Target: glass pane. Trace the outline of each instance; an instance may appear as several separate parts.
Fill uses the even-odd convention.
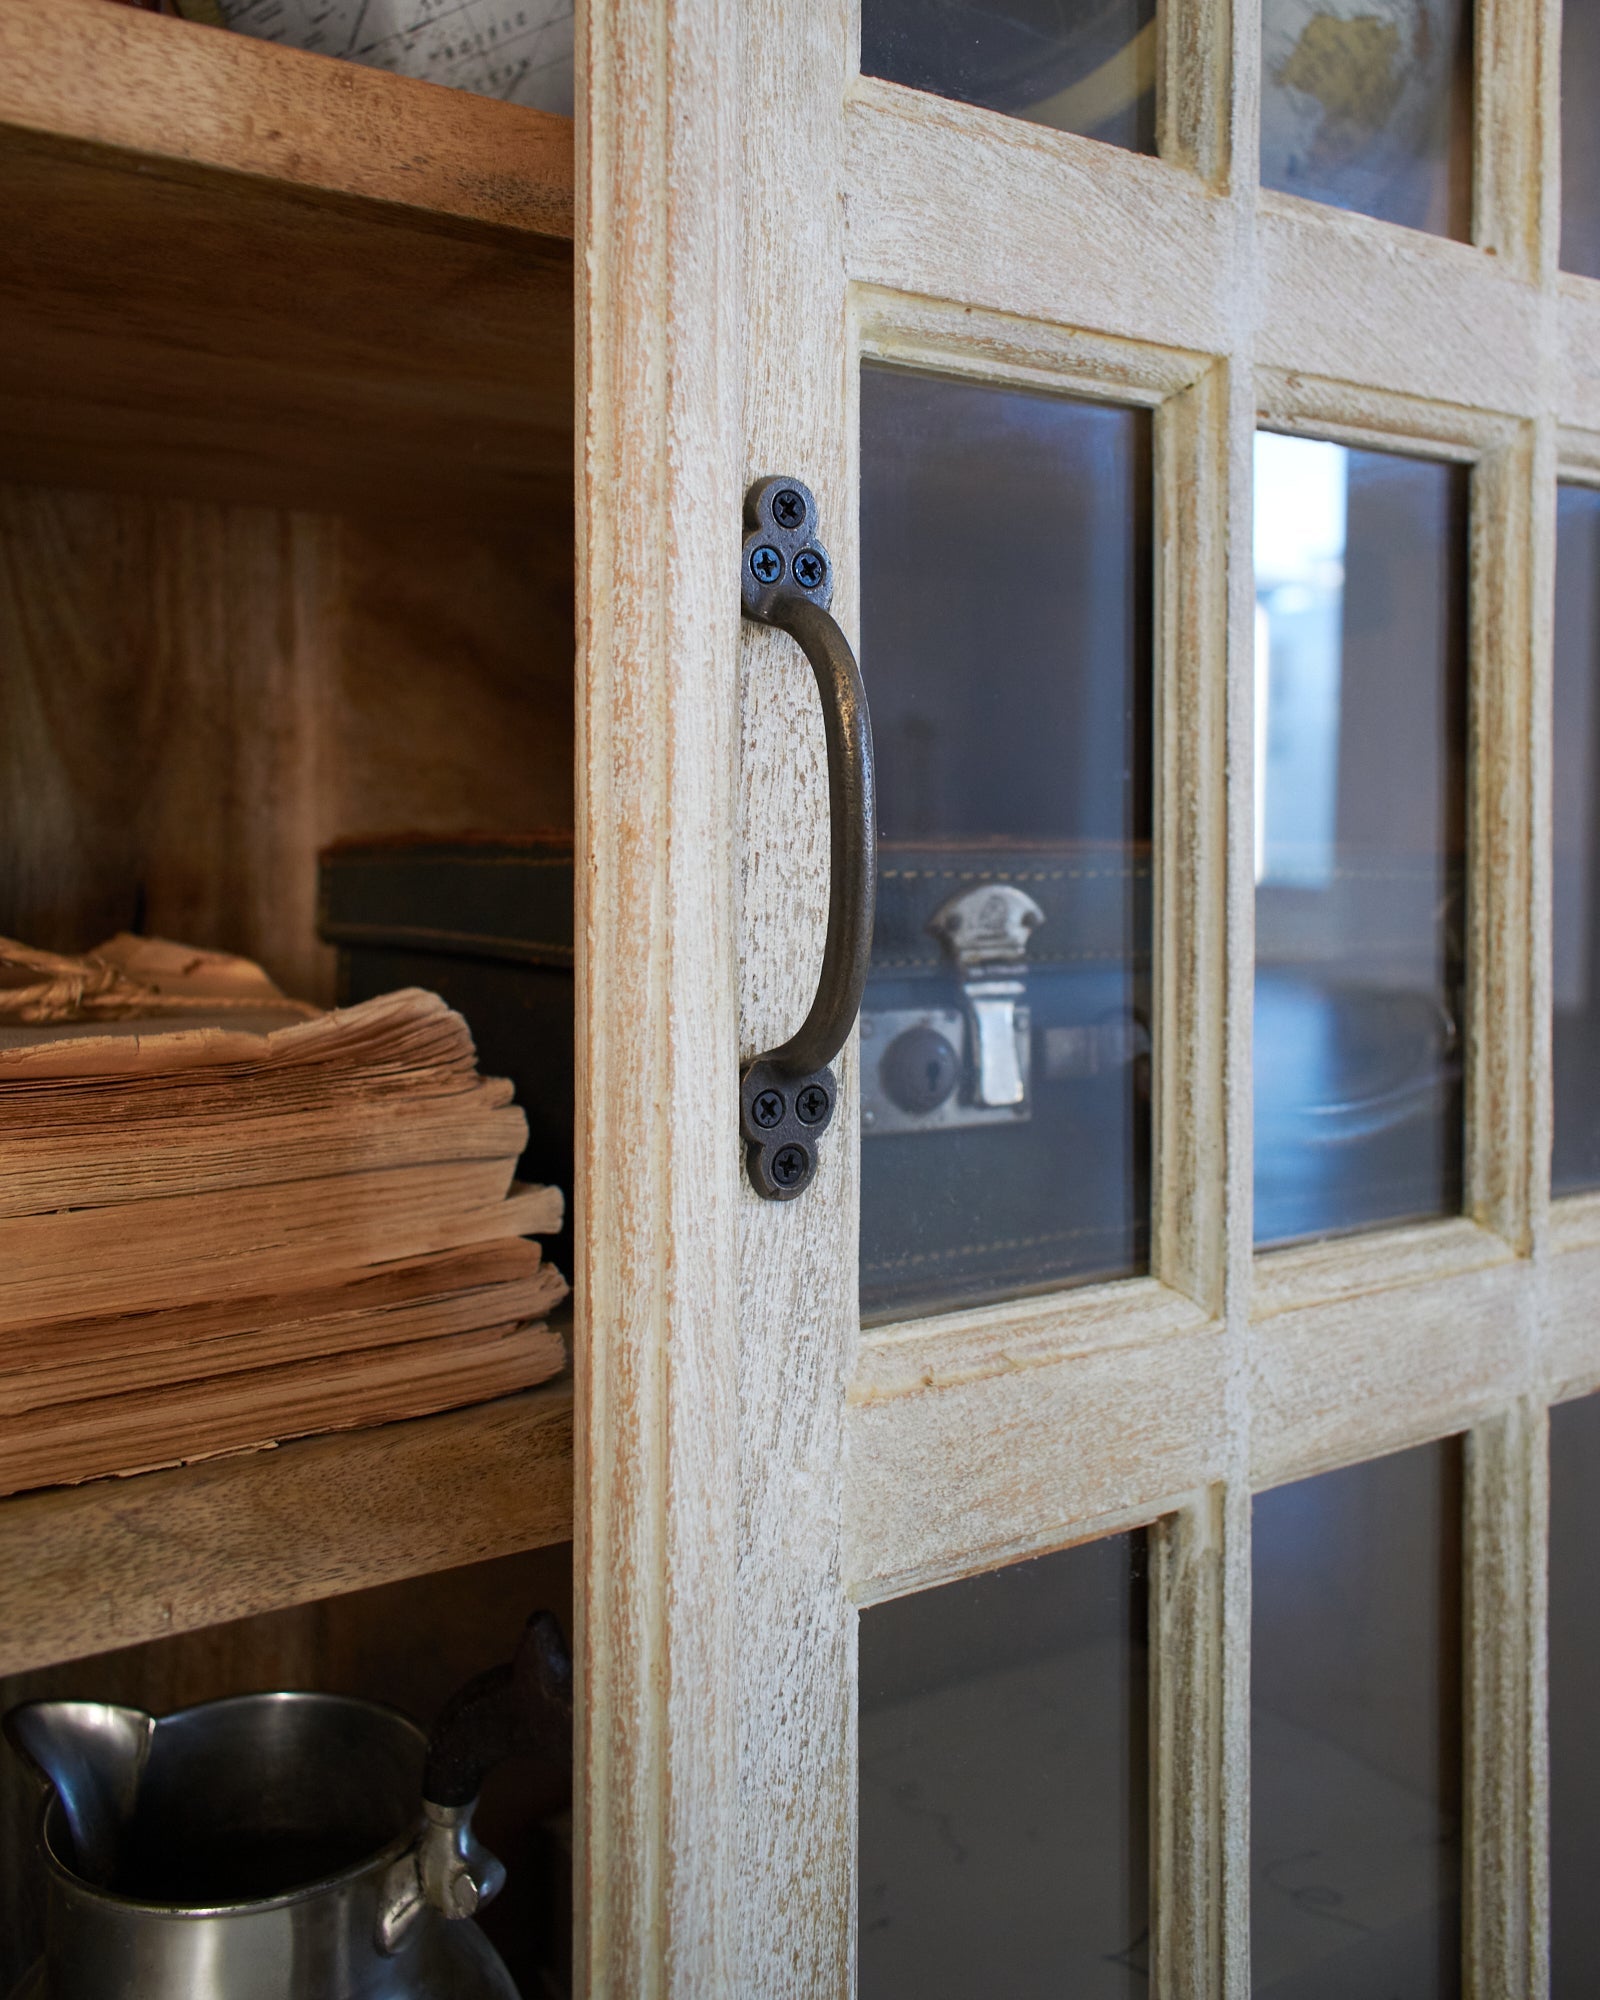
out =
[[[1462,1736],[1461,1452],[1454,1439],[1263,1493],[1253,1506],[1251,1938],[1254,2000],[1350,2000],[1357,1995],[1397,2000],[1452,2000],[1460,1991],[1460,1827]]]
[[[1549,1689],[1551,1940],[1551,2000],[1591,2000],[1600,1990],[1600,1902],[1595,1893],[1595,1857],[1600,1854],[1600,1706],[1595,1685],[1600,1659],[1600,1567],[1594,1555],[1600,1528],[1600,1398],[1590,1397],[1552,1409],[1550,1422]]]
[[[1600,118],[1595,113],[1600,100],[1600,9],[1593,0],[1566,0],[1562,10],[1561,82],[1562,126],[1562,204],[1560,261],[1564,270],[1600,279]]]
[[[1256,760],[1255,1231],[1261,1245],[1460,1210],[1462,1182],[1461,1020],[1465,820],[1466,469],[1263,433],[1256,438]]]
[[[1141,1530],[868,1609],[860,1618],[860,2000],[968,2000],[995,1993],[1013,2000],[1141,2000],[1148,1991],[1146,1538]]]
[[[1557,1194],[1600,1186],[1600,490],[1562,486],[1558,495],[1554,682],[1553,861],[1553,1007],[1554,1113],[1552,1183]]]
[[[1356,10],[1333,9],[1323,0],[1262,0],[1261,174],[1266,187],[1462,240],[1471,233],[1472,0],[1364,0]]]
[[[861,0],[861,70],[865,74],[1143,152],[1155,151],[1156,0]]]
[[[1150,435],[1145,413],[871,366],[862,379],[862,659],[877,748],[882,851],[874,956],[863,1015],[862,1306],[876,1318],[1145,1269],[1149,1202],[1150,722]]]

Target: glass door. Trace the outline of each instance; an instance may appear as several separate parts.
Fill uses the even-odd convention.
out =
[[[612,2],[590,10],[587,618],[589,941],[580,968],[593,1110],[585,1376],[588,1666],[578,1857],[591,1993],[942,1996],[1542,1996],[1549,1964],[1590,1962],[1573,1867],[1592,1805],[1568,1776],[1547,1834],[1545,1700],[1579,1771],[1594,1748],[1572,1695],[1595,1606],[1571,1566],[1590,1480],[1547,1464],[1548,1406],[1600,1391],[1600,1173],[1588,1173],[1589,897],[1593,495],[1600,480],[1600,283],[1557,261],[1593,227],[1560,192],[1558,9],[1488,0],[1386,0],[1347,18],[1296,0],[806,0],[802,6]],[[813,1179],[794,1200],[762,1200],[742,1171],[737,1067],[794,1032],[815,990],[829,892],[829,782],[814,685],[791,638],[735,619],[743,494],[778,473],[808,486],[875,726],[880,848],[867,991]],[[1546,1681],[1546,1491],[1555,1477],[1560,1522]]]

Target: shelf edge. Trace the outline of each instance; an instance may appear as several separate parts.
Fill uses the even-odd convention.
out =
[[[574,137],[571,119],[99,0],[0,0],[0,127],[172,163],[268,180],[296,190],[357,198],[569,241],[574,233]]]
[[[27,1494],[0,1503],[0,1675],[7,1675],[265,1612],[570,1539],[573,1525],[573,1391],[566,1379],[496,1402],[365,1430],[347,1431],[149,1474]]]

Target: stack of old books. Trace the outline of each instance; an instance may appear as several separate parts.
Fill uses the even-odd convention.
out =
[[[83,959],[58,959],[0,941],[0,1491],[140,1470],[321,1431],[417,1415],[519,1390],[560,1371],[565,1349],[541,1319],[568,1288],[529,1237],[560,1228],[561,1192],[513,1182],[526,1127],[507,1083],[479,1076],[467,1025],[435,995],[412,988],[329,1013],[288,1000],[249,962],[146,940],[117,939]]]

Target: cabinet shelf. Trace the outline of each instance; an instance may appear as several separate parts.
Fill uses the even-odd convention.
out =
[[[10,477],[30,483],[124,487],[298,507],[489,510],[571,506],[573,138],[570,120],[96,0],[0,0],[0,171],[8,182],[7,255],[0,285],[0,449]]]
[[[571,1539],[573,1519],[572,1388],[566,1379],[492,1403],[360,1431],[344,1432],[133,1477],[24,1494],[0,1503],[0,1597],[7,1610],[0,1636],[0,1674],[8,1674]]]
[[[7,685],[51,691],[45,735],[1,729],[0,792],[29,804],[0,823],[10,901],[0,928],[75,950],[132,921],[260,958],[292,990],[324,996],[332,971],[314,933],[315,852],[330,837],[374,827],[512,829],[570,818],[574,152],[572,121],[97,0],[0,0],[0,169],[9,193],[0,301],[0,608],[19,637]],[[25,1671],[569,1540],[573,1521],[572,1390],[565,1381],[474,1408],[0,1502],[0,1675]]]

